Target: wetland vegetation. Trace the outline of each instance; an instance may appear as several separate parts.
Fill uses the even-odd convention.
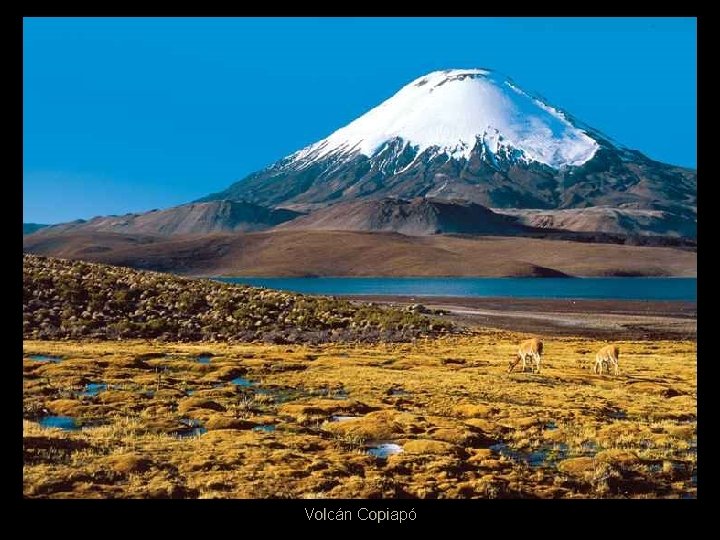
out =
[[[595,375],[589,368],[601,341],[581,336],[546,337],[541,373],[507,373],[507,363],[528,334],[490,329],[461,330],[446,322],[419,313],[179,278],[124,269],[26,256],[23,362],[23,492],[27,498],[593,498],[677,498],[697,496],[696,345],[694,340],[620,340],[620,375]],[[189,290],[208,305],[189,312],[198,326],[184,327],[180,315],[169,331],[141,336],[103,333],[100,325],[86,324],[87,332],[75,333],[81,321],[119,321],[125,316],[141,325],[141,315],[170,309]],[[294,306],[316,306],[316,311],[304,311],[308,327],[267,314],[256,331],[213,317],[223,297],[231,298],[224,314],[253,302],[291,315]],[[273,342],[273,332],[289,333],[292,327],[298,339],[293,343]],[[328,321],[341,321],[343,333],[333,333]],[[114,299],[116,291],[126,291],[125,304]]]

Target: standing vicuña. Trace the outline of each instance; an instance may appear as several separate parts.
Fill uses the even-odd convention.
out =
[[[614,368],[614,374],[618,376],[619,370],[619,349],[617,345],[610,344],[603,347],[596,353],[593,371],[596,373],[602,374],[604,367],[609,374],[611,364]]]
[[[528,360],[531,362],[532,371],[539,373],[540,371],[541,358],[543,351],[543,342],[537,338],[533,338],[522,342],[519,346],[516,359],[509,361],[508,372],[512,372],[515,366],[522,360],[522,371],[525,371]]]

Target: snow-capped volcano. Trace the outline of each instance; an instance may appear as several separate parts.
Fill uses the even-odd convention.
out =
[[[387,100],[334,133],[231,185],[224,191],[207,196],[200,201],[225,199],[309,212],[332,205],[360,200],[432,198],[447,200],[462,200],[493,208],[538,209],[584,208],[594,206],[656,210],[693,222],[696,215],[696,171],[653,161],[639,152],[619,146],[608,137],[495,72],[484,69],[455,69],[433,72],[412,81]]]
[[[527,161],[535,161],[555,168],[582,164],[593,157],[598,148],[597,142],[570,122],[563,113],[549,106],[538,98],[522,90],[506,78],[488,70],[478,69],[461,70],[434,71],[411,82],[386,101],[328,137],[292,155],[293,162],[306,163],[334,155],[350,157],[358,153],[371,157],[384,145],[396,139],[412,147],[419,154],[430,148],[456,159],[463,158],[468,159],[475,148],[479,147],[481,153],[490,156],[502,153]]]

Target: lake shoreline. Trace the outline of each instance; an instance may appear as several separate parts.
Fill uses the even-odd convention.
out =
[[[678,300],[603,300],[487,297],[486,298],[382,295],[343,295],[342,297],[353,301],[377,303],[402,307],[414,304],[421,304],[429,309],[447,311],[445,317],[455,323],[472,328],[487,328],[547,335],[591,337],[601,339],[673,339],[686,339],[695,340],[697,335],[697,302]]]
[[[358,296],[367,297],[378,296],[407,297],[420,296],[437,298],[446,297],[469,298],[515,298],[572,300],[645,301],[696,301],[697,278],[633,278],[627,277],[558,279],[461,277],[446,278],[432,277],[318,277],[311,278],[293,277],[277,277],[258,278],[238,276],[230,278],[214,277],[216,282],[288,291],[302,294],[325,296]]]

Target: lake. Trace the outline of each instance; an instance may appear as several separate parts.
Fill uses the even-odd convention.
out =
[[[651,300],[673,300],[696,301],[696,278],[482,278],[460,277],[445,278],[435,277],[420,278],[372,277],[326,277],[294,278],[272,277],[266,278],[236,277],[232,278],[216,278],[220,281],[309,294],[326,295],[385,295],[408,296],[489,297],[544,298]]]

